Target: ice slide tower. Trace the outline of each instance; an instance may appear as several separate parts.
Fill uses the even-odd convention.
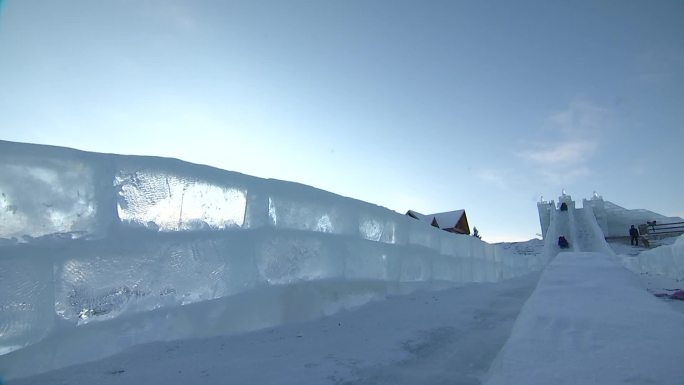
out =
[[[605,241],[604,231],[599,224],[593,209],[594,205],[583,199],[583,208],[577,208],[571,196],[563,192],[559,198],[557,204],[553,201],[546,201],[542,199],[537,204],[542,232],[547,252],[555,255],[554,251],[559,251],[555,241],[562,235],[569,241],[571,251],[586,252],[595,251],[613,254]],[[567,206],[567,210],[559,210],[563,202]]]
[[[552,211],[559,210],[561,204],[565,202],[569,209],[575,209],[575,203],[570,195],[568,195],[563,191],[562,195],[557,199],[559,199],[558,206],[556,206],[554,200],[548,201],[543,200],[543,196],[537,204],[540,221],[541,228],[542,232],[542,237],[546,240],[548,230],[551,223],[551,219]]]
[[[564,201],[567,205],[569,210],[569,216],[574,214],[575,218],[578,213],[585,214],[590,214],[591,224],[591,228],[595,226],[599,228],[604,238],[618,237],[622,237],[626,236],[631,225],[641,225],[654,220],[660,223],[666,223],[684,222],[684,219],[677,217],[669,217],[649,210],[641,209],[628,209],[620,206],[609,201],[605,201],[602,196],[594,192],[591,198],[582,200],[582,208],[577,209],[570,195],[563,193],[559,198],[558,205],[553,201],[544,201],[542,198],[537,204],[543,238],[547,240],[547,234],[552,226],[553,213],[558,211],[560,206]]]

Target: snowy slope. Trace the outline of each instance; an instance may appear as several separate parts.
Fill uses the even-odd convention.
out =
[[[627,209],[609,201],[605,201],[605,209],[608,220],[607,236],[615,235],[618,236],[623,236],[630,225],[635,224],[643,224],[649,221],[655,220],[660,223],[680,222],[684,221],[684,219],[680,217],[670,217],[644,209]]]
[[[645,224],[649,221],[656,221],[660,223],[682,222],[684,219],[677,217],[668,217],[649,210],[641,209],[627,209],[609,201],[604,201],[601,196],[596,196],[588,200],[583,200],[583,206],[592,208],[598,221],[598,223],[606,237],[623,237],[628,235],[628,229],[633,225]]]

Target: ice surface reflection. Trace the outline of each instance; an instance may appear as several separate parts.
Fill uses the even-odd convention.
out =
[[[213,185],[204,182],[153,171],[140,171],[128,172],[122,171],[115,176],[114,184],[118,189],[118,215],[122,221],[164,231],[215,229],[223,229],[243,226],[246,206],[246,192],[235,188]]]
[[[56,233],[82,232],[93,228],[96,221],[96,207],[93,169],[87,165],[76,161],[62,160],[39,161],[33,158],[12,159],[0,164],[0,238],[25,237],[36,237]]]

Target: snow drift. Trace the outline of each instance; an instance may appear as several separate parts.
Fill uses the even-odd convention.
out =
[[[672,245],[665,245],[652,249],[643,251],[636,256],[622,256],[623,264],[629,269],[637,273],[645,273],[661,275],[678,280],[684,280],[684,235],[680,235]]]
[[[172,159],[92,153],[56,147],[0,141],[0,355],[0,373],[7,377],[17,377],[112,354],[129,346],[151,341],[202,336],[255,329],[294,320],[321,316],[395,292],[450,286],[472,282],[494,282],[541,269],[546,261],[539,255],[520,256],[476,238],[444,232],[387,209],[296,183],[263,179]]]

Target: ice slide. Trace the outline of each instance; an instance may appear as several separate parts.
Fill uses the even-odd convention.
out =
[[[544,270],[537,286],[519,314],[509,338],[492,364],[485,385],[509,384],[671,384],[680,383],[684,377],[684,366],[681,365],[684,315],[648,292],[636,276],[623,267],[606,242],[590,206],[579,209],[570,206],[567,211],[552,210],[545,248],[557,254]],[[682,255],[684,243],[684,237],[670,247],[643,253],[645,258],[631,258],[631,269],[637,272],[667,270],[676,277],[683,271],[681,261],[677,263],[675,255]],[[572,246],[571,250],[560,252],[555,243],[559,235],[565,235]]]
[[[543,271],[537,287],[525,304],[515,323],[509,338],[490,367],[489,378],[482,383],[489,385],[524,384],[528,385],[615,384],[681,384],[684,377],[684,366],[681,362],[684,352],[681,342],[684,341],[684,314],[646,291],[637,277],[621,265],[619,260],[604,253],[586,252],[564,252],[558,254]],[[590,240],[585,245],[597,245]],[[580,239],[580,249],[585,241]]]
[[[546,255],[553,256],[564,250],[560,249],[557,243],[560,236],[565,236],[569,243],[570,247],[567,251],[582,252],[598,252],[610,255],[614,254],[606,242],[603,234],[597,222],[591,207],[577,208],[569,207],[567,211],[563,211],[554,209],[549,212],[551,217],[549,227],[546,234],[544,249]]]
[[[130,346],[153,341],[200,337],[257,329],[291,321],[318,317],[376,299],[421,288],[440,288],[472,282],[495,282],[542,269],[547,260],[542,256],[514,254],[500,246],[488,244],[474,237],[450,234],[384,208],[295,183],[263,179],[171,159],[91,153],[63,148],[0,141],[0,378],[11,379],[114,354]]]

